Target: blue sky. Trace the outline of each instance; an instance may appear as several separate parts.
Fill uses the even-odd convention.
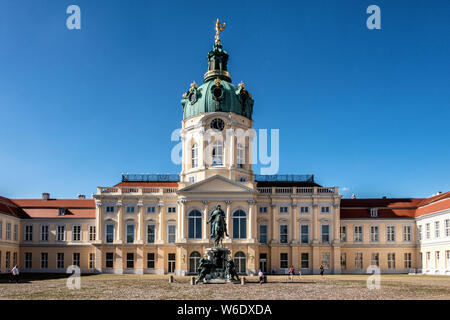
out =
[[[228,24],[220,39],[230,55],[229,70],[235,85],[242,80],[255,99],[254,114],[255,128],[280,128],[280,173],[313,173],[320,185],[339,186],[346,197],[354,193],[359,197],[426,197],[436,192],[450,190],[450,89],[450,1],[432,1],[198,1],[28,0],[0,1],[0,108],[2,123],[0,134],[0,195],[16,198],[39,197],[42,192],[49,192],[55,197],[74,197],[79,193],[90,195],[96,191],[96,187],[113,185],[119,181],[121,173],[179,173],[180,167],[171,163],[170,152],[175,143],[170,141],[170,133],[180,126],[182,115],[180,99],[193,80],[201,84],[206,67],[206,56],[214,41],[214,20],[218,17]],[[66,25],[66,7],[75,3],[81,7],[81,30],[67,30]],[[374,3],[381,8],[381,30],[368,30],[366,8]]]

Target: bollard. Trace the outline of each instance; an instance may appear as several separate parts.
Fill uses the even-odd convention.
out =
[[[245,285],[245,281],[246,283],[245,277],[241,277],[241,285]]]
[[[173,283],[174,282],[174,278],[173,275],[170,275],[169,278],[169,283]]]
[[[195,277],[193,277],[195,276],[191,277],[190,282],[191,285],[195,285]]]

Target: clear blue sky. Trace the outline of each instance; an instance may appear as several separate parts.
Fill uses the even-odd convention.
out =
[[[206,54],[212,47],[214,36],[213,20],[219,17],[227,26],[221,37],[224,48],[230,53],[229,70],[235,84],[243,80],[255,99],[254,114],[255,128],[280,128],[280,173],[314,173],[319,184],[340,187],[345,197],[354,193],[359,197],[424,197],[436,192],[450,190],[450,1],[440,1],[198,1],[28,0],[0,1],[0,195],[16,198],[39,197],[43,191],[57,197],[74,197],[79,193],[90,195],[96,191],[96,187],[113,185],[119,181],[121,173],[179,173],[180,167],[171,163],[170,152],[175,143],[170,141],[170,133],[180,126],[182,115],[180,99],[193,80],[201,84],[206,67]],[[66,9],[71,3],[81,6],[82,30],[66,29]],[[373,3],[381,7],[381,30],[367,30],[365,9]]]

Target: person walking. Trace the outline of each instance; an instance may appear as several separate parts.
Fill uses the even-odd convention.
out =
[[[17,284],[19,281],[19,270],[17,265],[16,265],[11,269],[12,279],[12,280],[16,282]]]
[[[261,286],[264,281],[264,274],[261,269],[259,269],[258,274],[259,279],[259,283]]]
[[[324,272],[324,267],[322,263],[319,268],[320,268],[320,274],[323,278]]]
[[[295,270],[293,266],[291,264],[291,267],[289,269],[289,274],[291,282],[293,282],[295,273]]]

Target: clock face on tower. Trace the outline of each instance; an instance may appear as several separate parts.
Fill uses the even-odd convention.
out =
[[[222,131],[224,129],[225,125],[224,121],[223,120],[219,118],[216,118],[211,121],[211,128],[217,130]]]

